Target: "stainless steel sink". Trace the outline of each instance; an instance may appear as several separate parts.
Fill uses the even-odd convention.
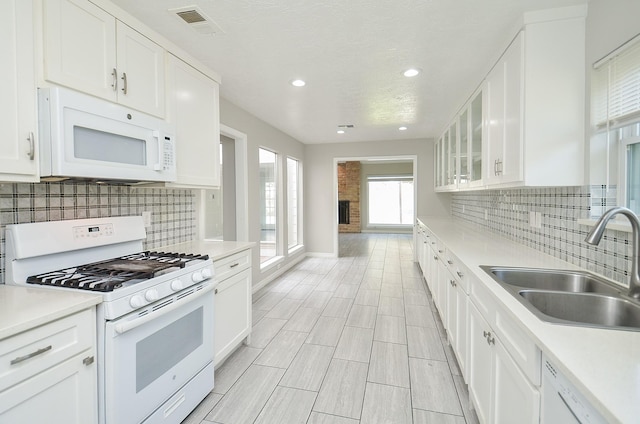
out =
[[[640,302],[624,294],[622,288],[602,278],[588,272],[581,271],[489,266],[480,267],[541,320],[557,324],[574,325],[636,331],[640,331]]]
[[[523,290],[518,293],[541,313],[548,317],[554,318],[561,321],[568,321],[572,323],[581,323],[585,325],[608,327],[627,327],[640,330],[640,305],[624,298],[598,294],[591,294],[530,290]]]
[[[596,276],[587,272],[577,271],[524,268],[494,267],[483,267],[485,271],[491,274],[498,282],[524,288],[581,293],[602,293],[613,294],[621,292],[616,287],[600,279]]]

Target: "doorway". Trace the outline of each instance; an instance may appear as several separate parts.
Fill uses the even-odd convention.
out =
[[[348,238],[348,233],[399,233],[412,234],[417,211],[418,180],[417,175],[417,155],[407,156],[359,157],[334,158],[334,208],[336,215],[334,226],[334,252],[336,256],[343,256],[341,238]],[[382,205],[387,213],[381,216]],[[349,221],[345,222],[345,216],[349,216]],[[348,203],[349,211],[344,211]],[[369,190],[376,190],[372,194]]]
[[[221,184],[219,188],[201,190],[200,201],[202,205],[200,209],[202,225],[199,230],[201,239],[233,241],[248,241],[248,200],[247,195],[248,191],[247,182],[247,135],[229,127],[221,125],[220,143],[221,177]]]

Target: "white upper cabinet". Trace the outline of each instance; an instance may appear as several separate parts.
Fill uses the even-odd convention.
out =
[[[522,109],[521,104],[523,35],[521,31],[515,39],[509,48],[487,78],[487,91],[488,95],[487,108],[488,124],[487,128],[486,159],[486,171],[484,183],[488,185],[502,183],[522,181],[522,141],[521,128],[522,120],[521,113]]]
[[[482,89],[476,103],[467,104],[457,117],[468,117],[468,110],[472,112],[468,136],[472,136],[470,153],[471,159],[469,184],[465,183],[464,166],[457,185],[435,184],[442,191],[449,191],[480,188],[501,188],[525,186],[575,186],[584,184],[585,123],[584,118],[585,96],[585,27],[586,5],[525,13],[521,28],[481,85]],[[478,112],[483,115],[481,129],[477,124]],[[478,169],[482,169],[482,179],[476,179]],[[475,142],[480,140],[483,146],[479,149]],[[460,151],[460,159],[464,160],[464,152]]]
[[[118,21],[116,26],[117,32],[118,96],[118,100],[121,104],[161,117],[165,116],[165,50],[158,45],[128,26]]]
[[[220,156],[219,87],[217,82],[211,79],[186,63],[168,53],[167,58],[167,120],[176,125],[176,141],[177,177],[176,183],[168,183],[167,186],[212,187],[220,187]]]
[[[0,78],[4,83],[0,100],[0,126],[2,130],[0,141],[0,181],[14,181],[29,182],[38,181],[38,165],[36,137],[37,133],[37,123],[36,88],[34,70],[34,46],[33,5],[31,0],[11,0],[3,2],[3,11],[0,15],[0,54],[4,61],[0,69]]]
[[[43,2],[43,40],[44,60],[43,75],[45,80],[62,85],[99,97],[110,100],[159,117],[164,117],[165,102],[164,97],[164,49],[100,8],[86,0],[48,0]]]

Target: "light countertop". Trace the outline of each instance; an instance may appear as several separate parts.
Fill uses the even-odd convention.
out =
[[[552,324],[541,321],[478,266],[483,265],[537,267],[564,269],[580,269],[574,265],[487,231],[479,229],[463,221],[439,217],[418,217],[420,221],[472,272],[475,279],[482,281],[502,304],[521,322],[537,345],[609,422],[637,423],[640,416],[640,332],[603,329]]]
[[[97,305],[102,301],[102,296],[83,292],[75,292],[52,290],[43,288],[15,286],[0,284],[0,340],[4,339],[63,317]]]
[[[203,240],[196,240],[172,245],[163,247],[161,250],[175,251],[181,253],[208,254],[209,256],[214,262],[255,246],[256,242],[245,242],[227,241],[209,240],[205,239]]]

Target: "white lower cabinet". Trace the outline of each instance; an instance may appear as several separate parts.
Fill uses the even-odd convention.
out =
[[[4,340],[0,345],[0,423],[28,423],[45,422],[53,424],[89,424],[97,422],[97,372],[95,356],[95,309],[88,309],[19,334]]]
[[[214,365],[218,366],[235,350],[242,341],[249,337],[251,330],[251,302],[252,294],[251,271],[251,261],[250,250],[246,250],[224,258],[214,261],[214,270],[216,278],[220,278],[215,290],[214,353]]]
[[[419,225],[427,241],[421,248],[424,255],[423,272],[462,374],[469,387],[469,395],[481,423],[539,423],[540,414],[541,352],[517,320],[502,304],[485,284],[475,276],[447,245],[440,240],[430,229],[420,221]]]
[[[97,418],[95,404],[95,399],[91,399],[91,394],[95,394],[96,388],[95,366],[87,366],[83,362],[88,353],[85,352],[47,370],[5,391],[0,393],[0,423],[30,423],[45,422],[55,424],[84,424],[96,422]]]
[[[539,423],[540,391],[526,376],[507,350],[498,335],[480,312],[472,300],[469,304],[469,376],[468,380],[470,397],[475,407],[478,418],[481,423]]]

